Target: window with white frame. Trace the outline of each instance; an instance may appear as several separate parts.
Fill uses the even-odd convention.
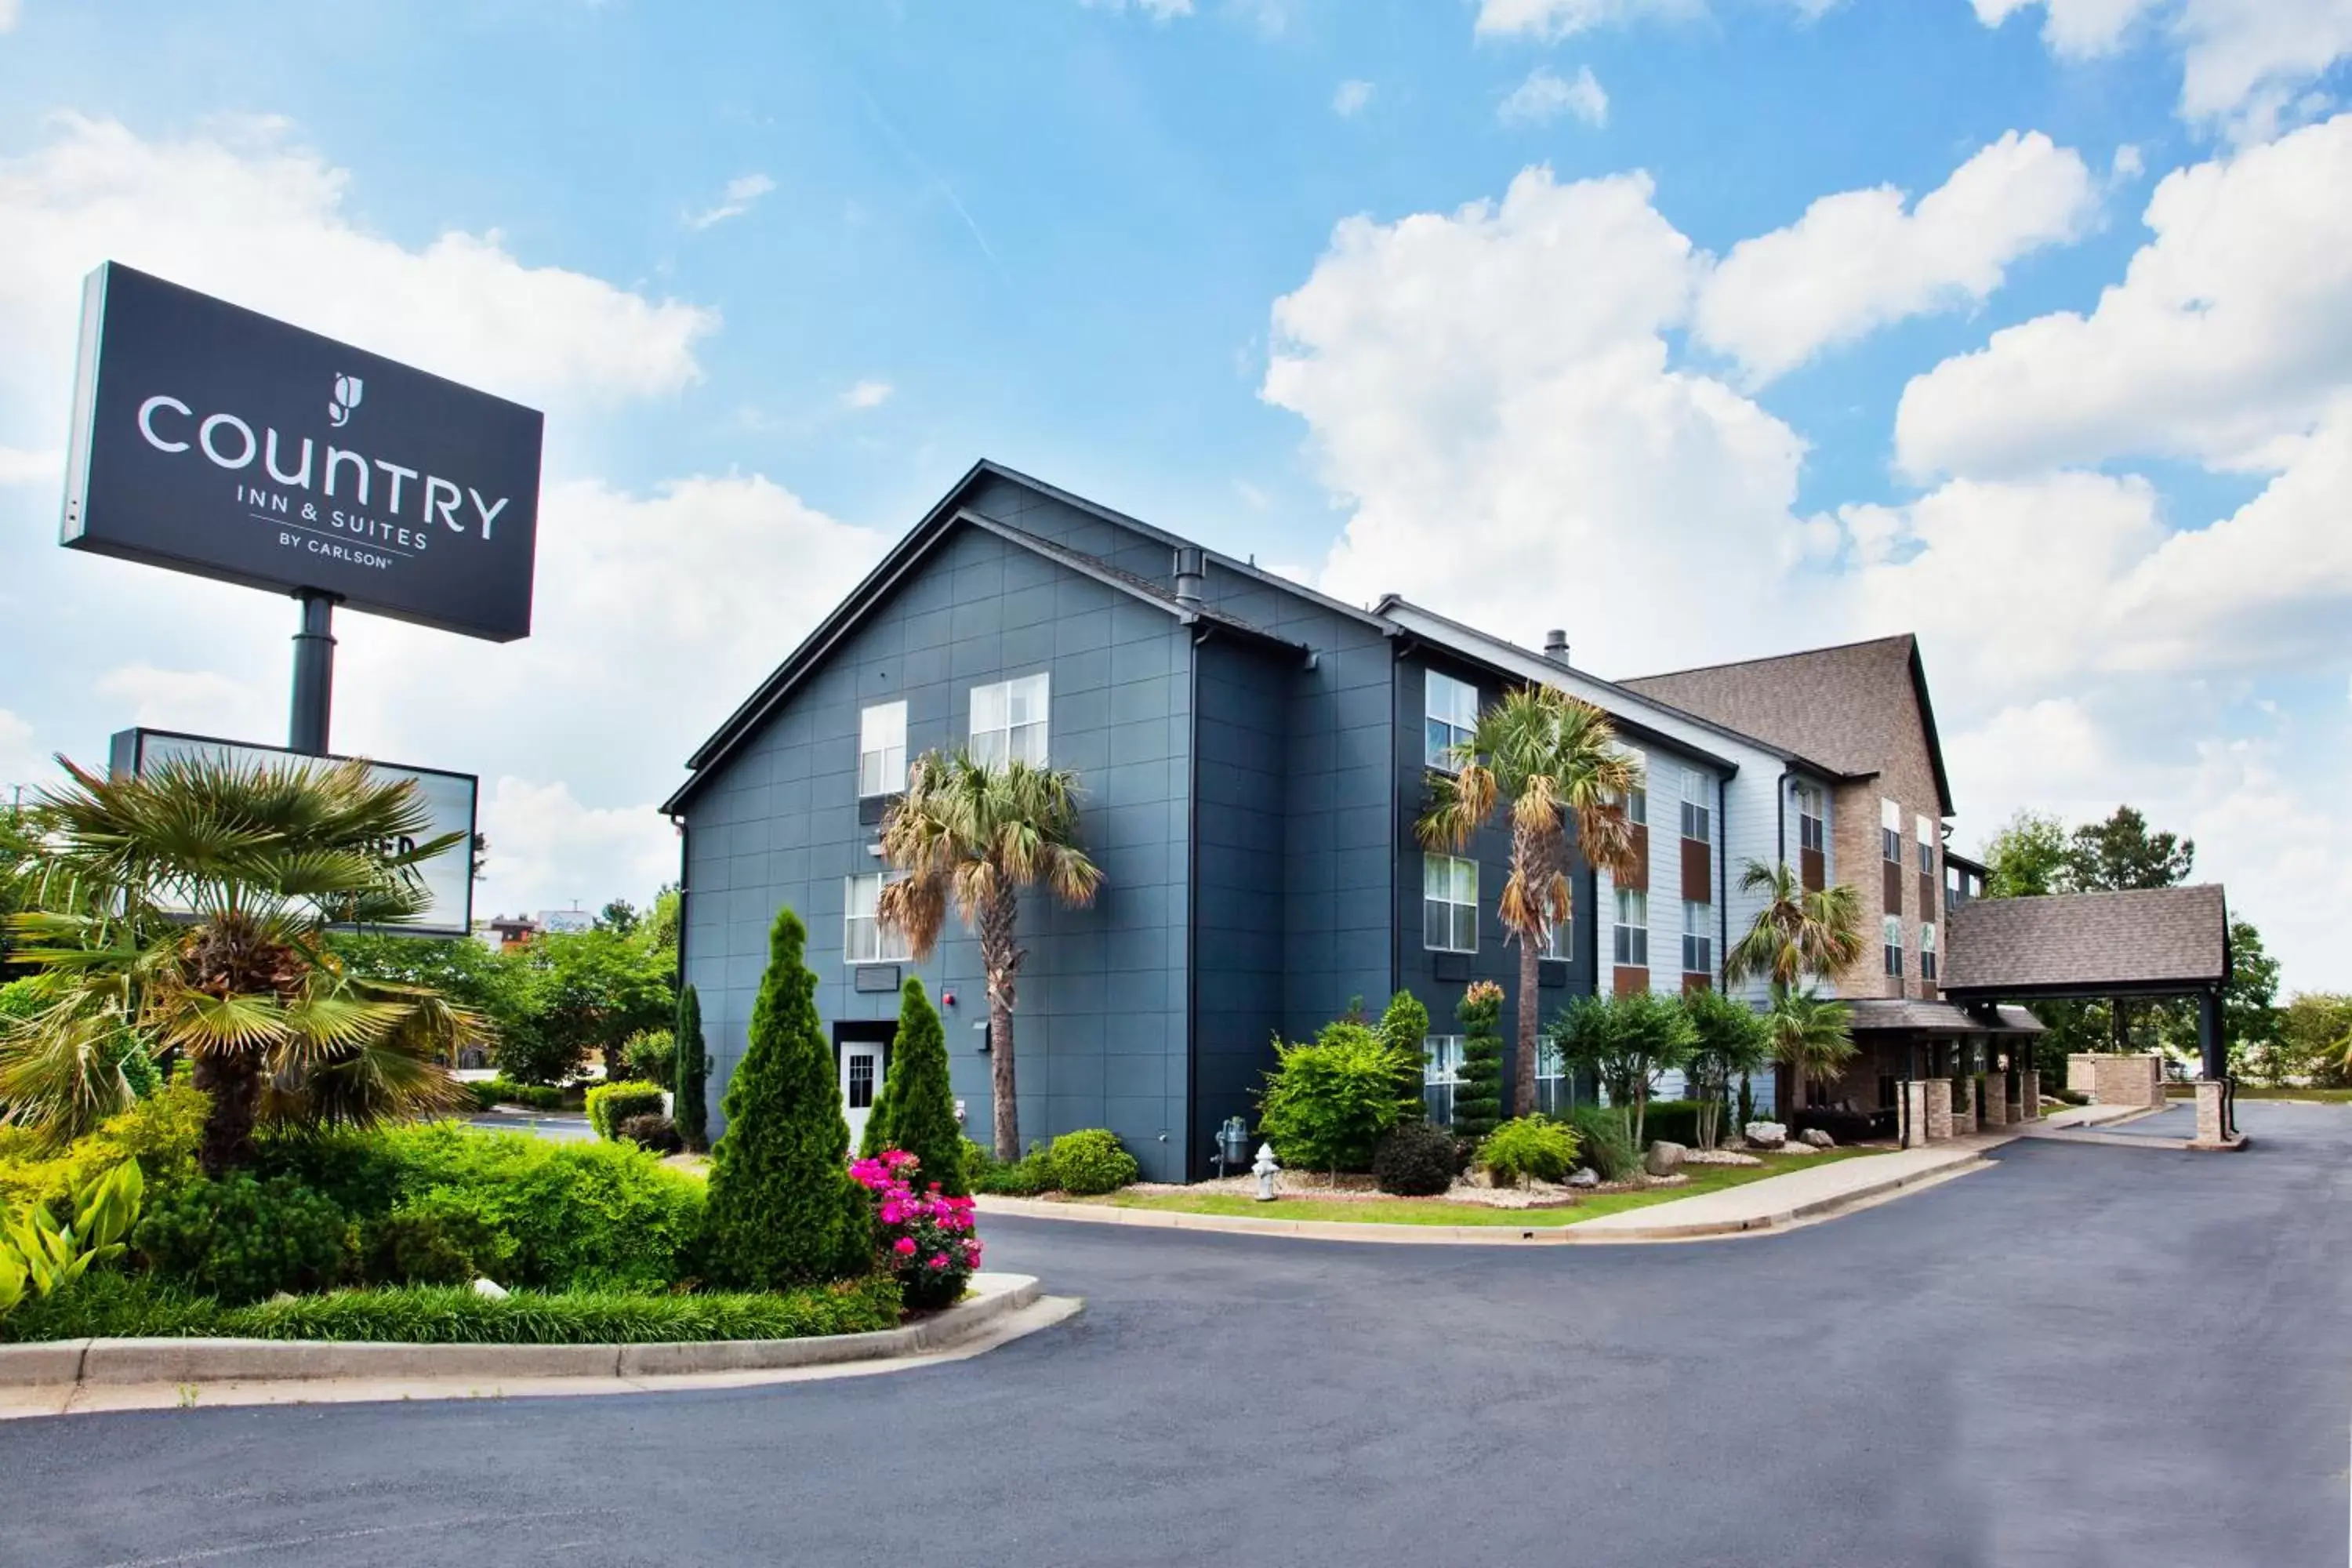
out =
[[[1904,859],[1901,827],[1903,812],[1898,802],[1882,798],[1882,848],[1884,859],[1899,863]]]
[[[1546,1035],[1538,1037],[1537,1058],[1537,1110],[1544,1115],[1563,1115],[1572,1109],[1572,1092],[1566,1075],[1564,1053],[1556,1037]]]
[[[1714,968],[1714,913],[1712,903],[1685,900],[1682,947],[1682,967],[1685,973],[1712,975]]]
[[[866,707],[861,710],[858,784],[860,798],[896,795],[905,788],[907,773],[907,735],[908,704],[902,700]]]
[[[969,745],[973,759],[983,764],[1000,764],[1014,760],[1043,767],[1048,759],[1049,675],[1042,672],[997,683],[974,687],[971,694]]]
[[[1899,916],[1889,915],[1883,918],[1882,926],[1883,958],[1885,976],[1900,979],[1903,973],[1903,922]]]
[[[1629,749],[1624,753],[1633,771],[1633,780],[1624,803],[1627,822],[1636,825],[1647,825],[1647,782],[1646,759],[1642,752]]]
[[[1685,767],[1681,772],[1680,832],[1684,838],[1712,844],[1711,779],[1701,771]]]
[[[1825,853],[1827,803],[1825,793],[1817,785],[1799,783],[1794,791],[1798,810],[1800,847],[1804,850]]]
[[[1932,875],[1934,871],[1936,825],[1934,819],[1923,814],[1917,814],[1915,818],[1918,868],[1922,874]]]
[[[1477,864],[1467,858],[1424,854],[1424,946],[1434,951],[1474,952],[1477,950]]]
[[[1465,1037],[1454,1035],[1424,1037],[1423,1093],[1427,1120],[1440,1126],[1452,1124],[1455,1092],[1460,1083]]]
[[[1923,923],[1920,928],[1920,973],[1923,980],[1932,982],[1937,978],[1937,928],[1933,923]]]
[[[1573,918],[1572,913],[1564,915],[1549,926],[1538,955],[1545,960],[1565,962],[1571,960]]]
[[[1448,773],[1458,772],[1461,764],[1460,748],[1467,745],[1476,724],[1479,700],[1476,687],[1431,669],[1425,673],[1425,765]]]
[[[849,876],[845,880],[844,906],[845,962],[852,963],[902,962],[909,956],[904,933],[885,925],[878,916],[878,900],[884,885],[898,879],[889,873],[877,872]]]
[[[1648,963],[1648,921],[1645,891],[1621,888],[1615,890],[1615,923],[1612,931],[1614,963],[1633,967],[1646,967]]]
[[[1945,875],[1946,892],[1945,902],[1948,913],[1958,910],[1961,900],[1961,891],[1962,875],[1958,869],[1948,863]]]

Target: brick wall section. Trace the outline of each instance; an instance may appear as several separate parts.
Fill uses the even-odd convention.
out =
[[[2196,1101],[2196,1142],[2219,1145],[2226,1137],[2223,1117],[2225,1085],[2220,1081],[2201,1080],[2195,1085]]]
[[[2020,1104],[2021,1119],[2028,1121],[2038,1120],[2042,1114],[2040,1105],[2041,1089],[2039,1070],[2030,1068],[2021,1072],[2022,1087]]]
[[[1980,1124],[1987,1128],[2005,1127],[2011,1121],[2009,1102],[2006,1098],[2007,1074],[1996,1073],[1985,1079],[1985,1093],[1980,1110]]]
[[[2068,1057],[2065,1087],[2068,1092],[2093,1096],[2096,1087],[2096,1064],[2099,1058],[2089,1054],[2074,1054]]]
[[[2163,1104],[2164,1096],[2160,1061],[2153,1053],[2095,1057],[2095,1102],[2103,1105],[2154,1106]]]
[[[1976,1085],[1973,1079],[1958,1082],[1952,1110],[1952,1128],[1955,1135],[1972,1134],[1978,1130],[1979,1121]]]
[[[1927,1080],[1906,1080],[1900,1087],[1905,1105],[1905,1114],[1902,1127],[1904,1146],[1907,1148],[1922,1146],[1927,1140]]]
[[[1927,1134],[1929,1141],[1948,1140],[1953,1135],[1953,1113],[1950,1079],[1937,1078],[1924,1080]]]
[[[1919,931],[1923,919],[1937,924],[1939,963],[1944,944],[1940,896],[1927,900],[1925,912],[1920,907],[1923,880],[1916,857],[1916,819],[1920,814],[1940,821],[1942,813],[1926,734],[1907,680],[1905,677],[1906,705],[1915,719],[1893,738],[1879,776],[1837,786],[1832,792],[1831,833],[1837,880],[1854,887],[1860,906],[1866,949],[1861,960],[1838,981],[1840,994],[1860,997],[1899,995],[1931,998],[1935,991],[1921,980]],[[1902,875],[1890,879],[1883,869],[1881,800],[1893,799],[1902,807]],[[1904,973],[1900,987],[1884,974],[1880,921],[1890,912],[1903,917]],[[1940,842],[1923,885],[1939,889],[1944,876]],[[1890,884],[1899,891],[1900,908],[1890,908],[1885,898]]]

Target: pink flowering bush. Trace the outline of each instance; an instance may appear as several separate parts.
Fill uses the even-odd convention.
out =
[[[874,1157],[856,1160],[850,1166],[852,1176],[875,1201],[879,1262],[898,1279],[905,1304],[913,1310],[949,1306],[961,1298],[982,1258],[982,1245],[975,1233],[972,1199],[945,1195],[938,1184],[920,1185],[920,1162],[915,1155],[891,1148]]]

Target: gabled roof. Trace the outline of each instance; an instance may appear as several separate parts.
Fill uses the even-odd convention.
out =
[[[1851,1030],[1857,1033],[1893,1031],[1946,1034],[2041,1034],[2046,1026],[2022,1005],[1972,1009],[1950,1002],[1905,998],[1858,998],[1846,1001]]]
[[[2219,984],[2231,973],[2226,900],[2219,884],[2159,889],[1969,900],[1950,915],[1941,987],[1947,994],[1976,996],[2090,995],[2178,993]]]
[[[1596,689],[1627,708],[1643,709],[1691,724],[1708,732],[1751,746],[1828,778],[1841,778],[1843,773],[1768,740],[1677,707],[1651,694],[1636,690],[1550,658],[1390,594],[1376,604],[1373,614],[1395,622],[1413,637],[1522,679],[1537,679],[1561,673]],[[1738,763],[1667,734],[1643,727],[1637,718],[1618,726],[1735,771]]]
[[[1920,655],[1914,636],[1901,636],[1622,680],[1620,685],[1811,756],[1849,778],[1882,773],[1909,718],[1900,699],[1906,679],[1917,706],[1943,816],[1955,811]]]
[[[884,558],[688,760],[690,776],[660,808],[668,815],[681,812],[707,778],[753,732],[788,695],[915,569],[960,527],[980,530],[1165,612],[1181,625],[1209,626],[1274,649],[1305,656],[1307,647],[1206,605],[1179,601],[1171,589],[1112,566],[1099,559],[971,510],[960,503],[977,480],[991,477],[1006,479],[1172,545],[1185,542],[986,461],[976,465]],[[1224,569],[1255,575],[1297,594],[1308,592],[1249,565],[1214,557]]]

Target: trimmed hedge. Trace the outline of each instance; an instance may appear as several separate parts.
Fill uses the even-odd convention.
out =
[[[646,1294],[611,1290],[541,1293],[519,1291],[503,1300],[483,1297],[466,1287],[429,1286],[342,1291],[236,1308],[138,1278],[100,1273],[55,1296],[31,1300],[0,1321],[0,1339],[30,1342],[93,1337],[208,1337],[421,1343],[593,1344],[782,1339],[882,1331],[897,1327],[901,1315],[898,1284],[887,1275],[780,1293]]]
[[[1701,1103],[1695,1100],[1651,1100],[1646,1108],[1643,1118],[1643,1137],[1648,1142],[1666,1141],[1695,1148],[1699,1146],[1698,1130]]]
[[[1106,1129],[1086,1129],[1064,1134],[1055,1140],[1047,1156],[1053,1184],[1074,1195],[1101,1195],[1139,1180],[1139,1166],[1113,1132]]]
[[[620,1141],[619,1123],[635,1117],[665,1114],[662,1090],[656,1083],[641,1080],[603,1084],[590,1089],[585,1099],[589,1122],[598,1137],[608,1142]]]
[[[1402,1123],[1384,1137],[1373,1154],[1372,1168],[1380,1191],[1394,1195],[1412,1197],[1443,1196],[1464,1169],[1465,1145],[1448,1131],[1420,1120]]]
[[[553,1086],[521,1083],[501,1077],[466,1085],[473,1097],[478,1111],[493,1110],[502,1104],[517,1104],[540,1110],[556,1110],[564,1108],[568,1091]]]

